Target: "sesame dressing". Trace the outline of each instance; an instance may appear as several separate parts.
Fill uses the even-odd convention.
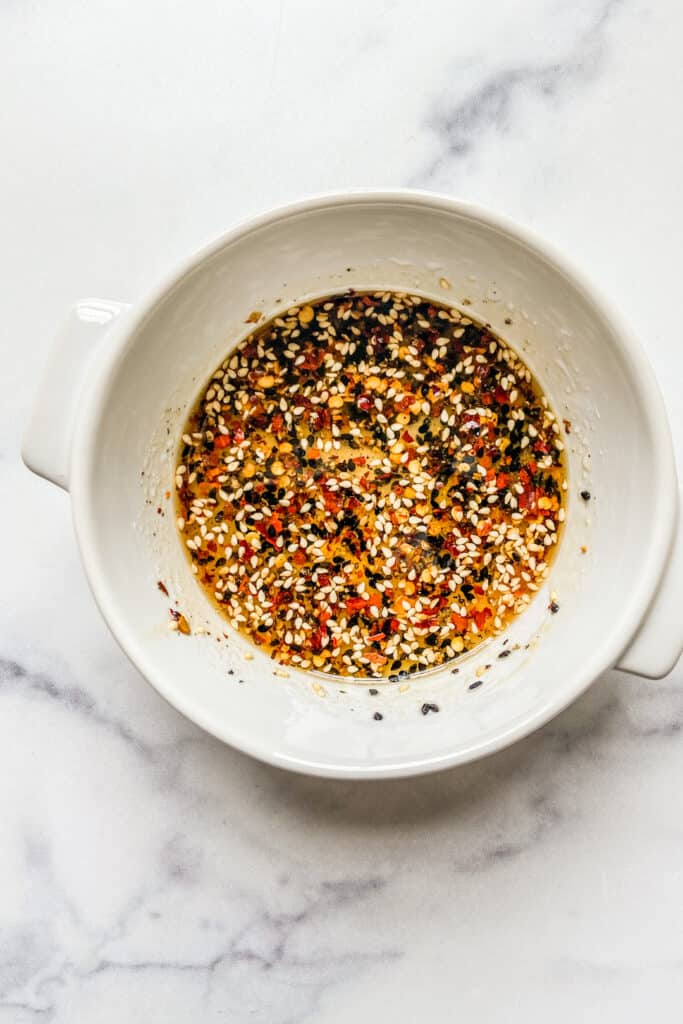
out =
[[[396,676],[436,667],[498,633],[528,605],[546,575],[565,513],[562,502],[566,488],[560,425],[526,365],[500,338],[465,314],[422,297],[393,292],[345,293],[293,308],[254,330],[220,365],[205,388],[185,427],[176,474],[179,529],[198,579],[234,626],[283,665],[358,678]]]

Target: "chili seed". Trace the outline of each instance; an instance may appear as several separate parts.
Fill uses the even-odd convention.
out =
[[[522,360],[490,329],[435,301],[394,292],[348,293],[306,303],[256,327],[213,375],[185,427],[176,470],[177,524],[197,578],[233,625],[283,665],[363,679],[386,677],[395,682],[458,656],[505,629],[547,578],[549,559],[557,545],[566,487],[559,423]]]

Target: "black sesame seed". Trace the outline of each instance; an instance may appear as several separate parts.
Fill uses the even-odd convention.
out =
[[[478,679],[471,683],[468,687],[469,690],[474,690],[483,685],[483,679]]]
[[[590,491],[586,490],[582,490],[580,493],[581,498],[585,501],[587,502],[591,499],[591,495]]]
[[[509,650],[505,650],[501,651],[498,655],[498,658],[501,659],[508,657],[512,652],[508,649]]]
[[[559,605],[555,600],[551,601],[549,605],[549,609],[552,614],[556,614],[559,610]]]
[[[370,687],[368,691],[369,695],[375,696],[379,693],[378,689]]]
[[[440,711],[438,704],[432,703],[427,702],[422,704],[421,709],[422,715],[426,715],[430,713],[430,712],[437,713]]]
[[[383,720],[383,715],[378,711],[377,711],[373,714],[373,718],[375,721],[379,721]]]
[[[242,611],[245,633],[277,647],[287,630],[295,637],[287,649],[305,664],[312,650],[323,655],[326,669],[359,671],[395,682],[446,662],[453,655],[451,630],[441,633],[449,618],[449,603],[469,604],[499,569],[528,568],[528,524],[519,524],[524,542],[488,569],[481,560],[487,548],[498,556],[514,510],[526,507],[515,495],[513,474],[525,470],[535,491],[563,503],[561,465],[544,408],[530,378],[501,340],[479,323],[463,324],[459,339],[451,337],[460,320],[440,304],[389,294],[351,292],[312,302],[313,316],[284,312],[281,324],[264,323],[238,348],[235,366],[222,365],[187,425],[177,488],[194,568],[206,565],[200,576],[230,617]],[[477,553],[472,542],[477,524],[491,519],[486,497],[498,493],[501,540],[483,540]],[[433,357],[441,367],[413,366],[393,344],[395,324],[414,353]],[[396,604],[397,586],[412,567],[416,607]],[[258,375],[276,379],[261,381],[261,402],[245,415],[241,397]],[[250,595],[217,571],[238,560]],[[373,519],[382,509],[389,520],[383,551],[373,535]],[[405,451],[388,472],[385,460],[396,442],[427,448],[423,452]],[[458,571],[462,554],[473,555],[463,575],[467,581],[454,588],[448,574]],[[338,553],[321,562],[314,538],[335,546]],[[551,455],[532,475],[528,465],[535,448]],[[491,432],[477,411],[481,404],[493,407],[495,429]],[[407,481],[409,460],[416,460],[427,481]],[[540,445],[521,449],[533,421]],[[400,364],[401,374],[383,389],[369,377],[392,377]],[[482,460],[504,478],[482,480]],[[467,650],[486,637],[488,627],[480,637],[465,629]],[[335,414],[322,394],[341,395],[346,390]],[[394,519],[391,508],[410,510],[411,523]],[[381,669],[369,665],[381,648],[387,656]],[[398,548],[392,567],[386,567],[385,547]],[[377,463],[367,449],[392,447]],[[277,560],[280,554],[287,559],[280,588]],[[227,556],[208,555],[204,537]],[[430,402],[426,413],[411,408],[414,400]],[[449,424],[451,405],[466,409]],[[349,456],[351,451],[366,456],[359,467]],[[449,541],[450,531],[460,538],[457,553]],[[369,607],[357,598],[364,593],[374,597]],[[250,544],[246,537],[255,530],[262,539]],[[515,388],[520,400],[502,401]],[[335,475],[331,488],[315,486]],[[409,498],[402,490],[410,485],[417,493]],[[224,432],[220,447],[210,439]],[[335,327],[328,337],[325,322]],[[355,418],[360,429],[350,433]]]

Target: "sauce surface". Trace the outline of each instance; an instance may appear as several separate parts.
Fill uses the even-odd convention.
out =
[[[394,292],[346,293],[296,307],[255,329],[217,368],[187,422],[176,471],[178,526],[198,579],[233,625],[282,664],[355,678],[396,676],[435,667],[478,645],[523,611],[546,576],[564,514],[565,479],[561,427],[525,363],[499,338],[461,311],[418,296]]]

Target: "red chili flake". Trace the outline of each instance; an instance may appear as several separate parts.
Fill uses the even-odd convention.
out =
[[[330,425],[331,418],[328,410],[317,408],[311,412],[310,418],[312,426],[317,430],[323,430]]]
[[[244,616],[243,631],[284,663],[344,673],[350,663],[360,675],[387,675],[398,680],[404,672],[441,664],[452,652],[450,641],[458,636],[466,652],[491,633],[494,616],[506,625],[513,613],[499,601],[501,569],[515,574],[524,567],[524,556],[512,567],[505,537],[514,525],[516,550],[534,541],[537,499],[549,489],[534,484],[538,454],[549,455],[543,466],[559,485],[562,466],[550,420],[540,408],[540,397],[516,357],[500,340],[490,355],[491,332],[472,322],[459,340],[450,338],[458,318],[440,304],[379,294],[332,297],[283,314],[283,324],[264,323],[236,351],[240,374],[228,373],[196,409],[186,428],[195,440],[182,451],[182,480],[177,490],[184,534],[198,579],[212,591],[229,617]],[[511,389],[540,414],[520,421],[511,433],[508,428]],[[453,428],[447,425],[464,389],[471,407]],[[418,376],[401,350],[403,344],[424,355]],[[361,371],[344,349],[354,339],[367,369]],[[381,544],[375,523],[377,512],[366,500],[374,495],[383,517]],[[249,386],[261,378],[272,378],[273,387],[254,395]],[[406,464],[417,458],[426,482],[415,480]],[[229,561],[241,563],[241,574],[220,575]],[[387,400],[380,382],[393,377],[394,395]],[[262,539],[255,545],[244,542],[243,533],[254,530]],[[474,374],[455,368],[459,360],[474,362]],[[334,430],[327,402],[335,396]],[[454,586],[453,576],[463,567],[469,570]],[[249,505],[246,520],[235,515]],[[369,590],[357,593],[362,578]],[[391,421],[400,413],[400,429]],[[246,445],[255,454],[244,459]],[[388,547],[396,559],[389,566]]]
[[[480,610],[473,610],[471,614],[473,619],[480,630],[484,628],[488,620],[492,615],[491,608],[485,608]]]
[[[325,507],[328,511],[336,513],[340,511],[342,506],[341,501],[336,492],[330,491],[326,489],[323,489],[322,494]]]
[[[453,556],[457,557],[459,553],[457,545],[457,541],[458,537],[454,535],[449,535],[446,539],[443,544],[443,549]]]
[[[269,544],[276,548],[277,544],[276,545],[277,533],[273,530],[272,536],[269,527],[271,526],[264,521],[261,521],[255,524],[255,529],[264,539]]]
[[[324,353],[322,350],[319,352],[313,350],[307,357],[301,365],[302,369],[311,370],[318,370],[320,367],[324,358]]]
[[[534,487],[529,487],[522,492],[524,493],[517,495],[519,510],[534,510],[536,507],[536,493]]]
[[[330,635],[325,625],[320,625],[311,635],[310,645],[311,649],[314,653],[320,653],[323,649],[323,641]]]

